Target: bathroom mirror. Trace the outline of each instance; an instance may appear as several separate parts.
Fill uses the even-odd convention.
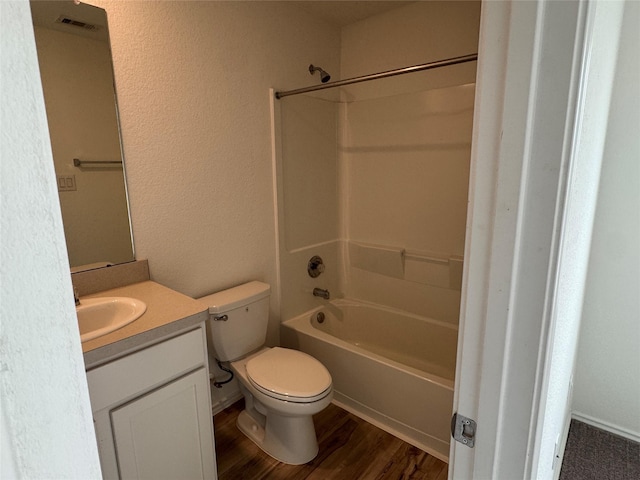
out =
[[[112,62],[106,13],[103,9],[69,0],[63,1],[32,1],[30,1],[40,70],[69,259],[73,271],[100,267],[134,260],[134,256],[115,92]]]

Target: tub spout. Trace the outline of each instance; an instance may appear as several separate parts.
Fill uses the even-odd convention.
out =
[[[329,300],[330,298],[330,293],[328,290],[319,288],[314,288],[313,291],[313,295],[319,297]]]

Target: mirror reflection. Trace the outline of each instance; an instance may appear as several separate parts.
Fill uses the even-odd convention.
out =
[[[97,7],[66,1],[30,1],[41,76],[69,259],[73,271],[134,260],[115,94],[113,72],[106,15],[105,11]]]

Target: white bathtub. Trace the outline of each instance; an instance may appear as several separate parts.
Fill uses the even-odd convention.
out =
[[[284,346],[301,350],[314,356],[330,370],[334,384],[334,402],[355,414],[444,461],[448,460],[457,338],[457,328],[451,325],[382,306],[345,299],[340,299],[282,323],[281,341]],[[318,324],[317,315],[324,312],[324,321]]]

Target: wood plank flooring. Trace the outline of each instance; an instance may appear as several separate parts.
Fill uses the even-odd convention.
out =
[[[267,455],[237,429],[236,418],[245,405],[242,400],[214,416],[216,449],[219,480],[284,480],[306,479],[311,480],[367,480],[371,479],[404,480],[446,480],[448,471],[446,463],[406,443],[332,404],[314,417],[319,446],[319,454],[315,459],[305,465],[295,466],[283,464]]]

